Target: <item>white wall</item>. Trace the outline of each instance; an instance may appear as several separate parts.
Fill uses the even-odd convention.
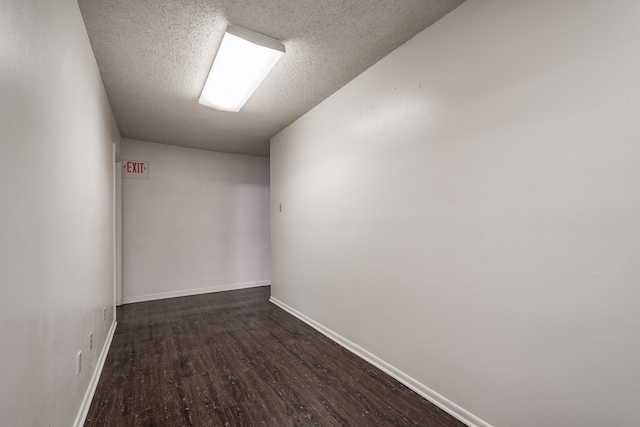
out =
[[[8,426],[71,426],[76,418],[114,319],[112,144],[121,138],[112,116],[76,0],[3,0],[0,4],[0,410],[0,424]],[[83,353],[83,369],[78,377],[75,373],[75,356],[80,349]],[[89,332],[93,332],[93,350],[89,351]],[[108,317],[105,323],[102,318],[103,307],[107,308]]]
[[[640,129],[640,3],[634,0],[598,1],[545,1],[471,0],[405,44],[271,140],[272,297],[365,349],[437,393],[488,423],[497,426],[640,426]]]
[[[218,153],[126,139],[122,139],[122,159],[148,161],[150,170],[148,180],[123,178],[123,303],[269,284],[270,279],[269,232],[269,158]]]

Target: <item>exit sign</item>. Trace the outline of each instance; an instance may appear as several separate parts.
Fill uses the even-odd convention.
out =
[[[123,169],[122,174],[123,178],[127,178],[148,179],[149,169],[149,163],[145,161],[131,160],[122,160],[122,167]]]

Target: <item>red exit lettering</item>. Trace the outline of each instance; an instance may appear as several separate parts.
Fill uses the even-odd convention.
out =
[[[143,162],[137,162],[127,161],[123,166],[126,170],[127,173],[138,173],[143,174],[146,169]]]

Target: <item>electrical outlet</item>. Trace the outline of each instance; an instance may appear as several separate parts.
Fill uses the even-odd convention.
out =
[[[106,307],[103,307],[103,322],[106,322],[107,318],[107,311]]]
[[[93,345],[93,334],[91,333],[89,333],[89,351],[92,351]]]
[[[82,351],[80,351],[77,353],[76,362],[76,375],[77,377],[80,373],[82,368]]]

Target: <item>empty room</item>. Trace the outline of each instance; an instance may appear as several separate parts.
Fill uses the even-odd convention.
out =
[[[13,427],[184,426],[311,426],[630,427],[640,425],[640,9],[638,1],[374,0],[0,0],[0,425]]]

